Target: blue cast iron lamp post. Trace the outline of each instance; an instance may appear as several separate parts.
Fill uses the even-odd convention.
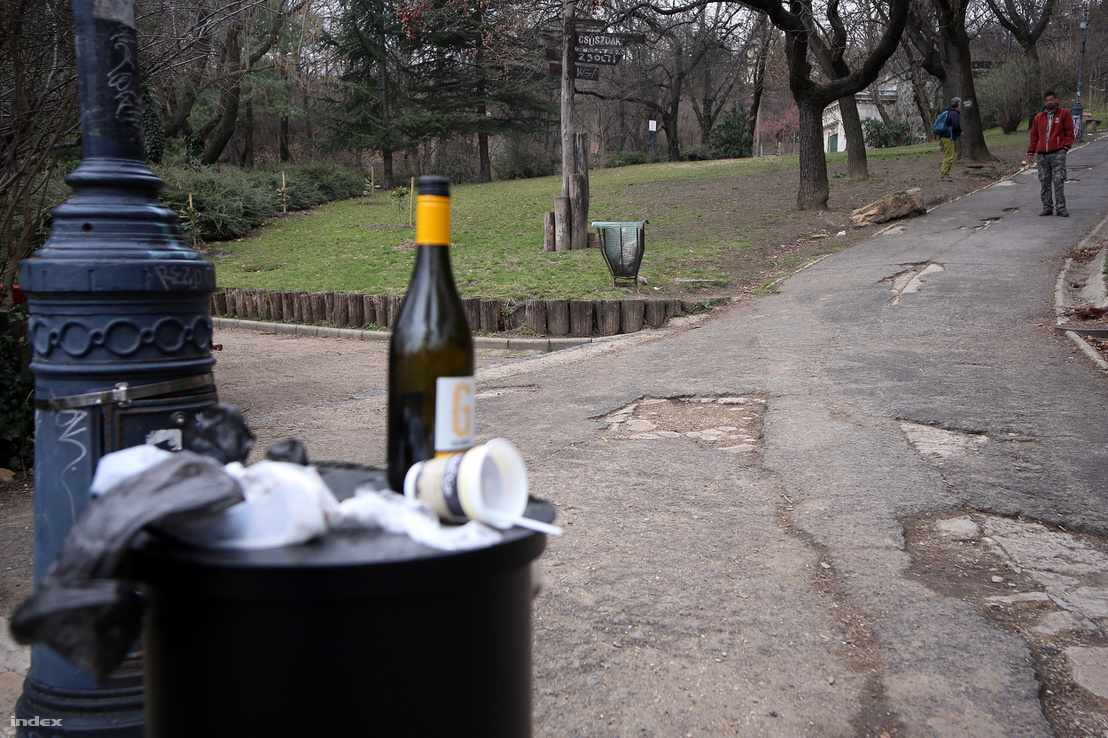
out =
[[[1084,12],[1084,18],[1080,25],[1082,35],[1077,88],[1076,102],[1072,111],[1075,125],[1075,138],[1079,140],[1083,139],[1084,131],[1083,109],[1082,102],[1083,70],[1085,58],[1087,33],[1089,21],[1089,6],[1086,2]]]
[[[80,166],[66,179],[74,191],[70,199],[55,210],[52,231],[44,247],[21,264],[21,283],[29,298],[28,336],[32,344],[36,410],[34,579],[37,587],[70,529],[89,503],[87,489],[98,459],[109,451],[148,442],[176,445],[183,424],[217,400],[212,375],[210,295],[215,286],[214,268],[189,247],[180,234],[177,216],[157,199],[163,183],[146,166],[133,0],[74,0],[83,156]],[[41,644],[33,649],[31,667],[15,715],[19,734],[41,736],[141,736],[143,732],[142,666],[140,650],[103,684]]]

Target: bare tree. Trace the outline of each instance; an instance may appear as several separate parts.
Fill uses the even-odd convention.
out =
[[[250,75],[273,68],[267,57],[289,19],[307,8],[309,0],[235,0],[228,2],[213,0],[180,0],[176,2],[149,0],[137,16],[144,76],[157,95],[165,110],[163,126],[167,137],[194,134],[203,145],[202,163],[212,164],[217,161],[237,129],[244,84]],[[207,93],[214,93],[215,100],[207,119],[196,127],[192,121],[198,101]]]
[[[0,304],[8,304],[11,299],[10,289],[20,262],[34,246],[49,212],[46,192],[51,179],[56,176],[58,150],[76,144],[79,122],[71,4],[63,0],[11,0],[0,20],[0,192],[0,284],[6,285]]]
[[[1039,108],[1041,101],[1041,66],[1036,44],[1049,24],[1055,5],[1055,0],[1026,0],[1022,9],[1012,0],[1003,0],[1003,9],[996,0],[987,0],[988,6],[1002,26],[1011,33],[1020,46],[1028,63],[1026,71],[1028,122],[1029,128]]]
[[[722,45],[728,44],[736,28],[741,9],[737,5],[709,10],[705,3],[665,12],[647,5],[638,5],[624,12],[622,16],[648,31],[648,42],[628,53],[628,63],[621,66],[617,83],[605,91],[590,89],[577,89],[578,93],[610,100],[623,100],[641,105],[657,118],[666,137],[667,155],[671,161],[679,161],[681,147],[678,126],[682,104],[688,96],[691,81],[708,61],[713,53],[719,53]],[[718,103],[712,100],[713,112],[706,112],[702,106],[699,115],[717,115],[725,100]]]
[[[822,111],[832,101],[853,95],[873,82],[898,45],[908,14],[909,0],[891,0],[881,3],[888,20],[884,33],[872,49],[860,54],[853,71],[846,75],[820,84],[814,76],[812,53],[819,53],[813,21],[814,11],[811,0],[790,0],[786,9],[784,0],[742,0],[745,5],[764,11],[776,27],[784,33],[786,54],[789,70],[789,86],[799,111],[800,125],[800,182],[797,201],[798,208],[827,208],[829,188],[822,138]]]
[[[985,142],[972,71],[972,60],[970,47],[971,29],[966,20],[971,0],[913,0],[911,17],[906,34],[920,56],[920,65],[942,83],[944,101],[959,96],[963,101],[961,124],[963,133],[958,142],[959,155],[971,161],[987,161],[993,158]]]

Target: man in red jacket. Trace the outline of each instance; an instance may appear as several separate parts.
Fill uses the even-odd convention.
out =
[[[1059,106],[1057,97],[1052,90],[1044,94],[1044,110],[1036,115],[1031,126],[1028,159],[1029,163],[1035,163],[1037,157],[1043,209],[1041,216],[1055,215],[1068,217],[1064,192],[1064,182],[1066,178],[1066,155],[1074,141],[1074,124],[1070,110]]]

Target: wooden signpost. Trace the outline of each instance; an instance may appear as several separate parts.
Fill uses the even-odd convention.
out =
[[[604,22],[576,17],[576,0],[565,0],[561,32],[549,31],[538,34],[540,44],[546,47],[547,74],[561,78],[561,122],[563,183],[562,196],[556,199],[554,211],[544,221],[544,250],[549,251],[588,248],[588,175],[589,145],[587,134],[574,132],[574,84],[575,80],[600,81],[600,66],[616,66],[625,55],[611,51],[635,43],[645,42],[645,34],[610,32]]]

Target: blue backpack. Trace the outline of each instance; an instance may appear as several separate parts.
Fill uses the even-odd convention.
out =
[[[950,136],[952,133],[953,126],[949,124],[947,120],[949,110],[944,110],[936,119],[933,125],[933,133],[937,135],[946,135]]]

